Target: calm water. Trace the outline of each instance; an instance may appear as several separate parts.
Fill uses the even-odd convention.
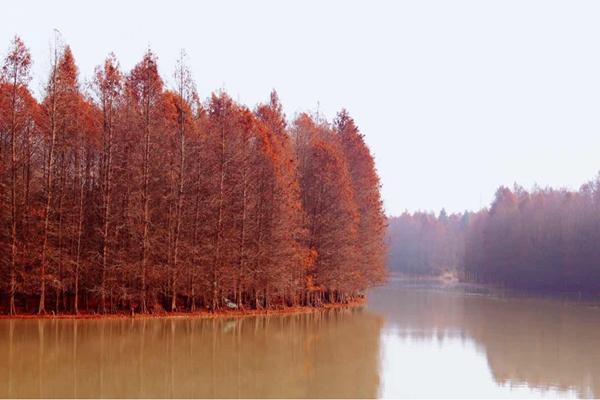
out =
[[[5,397],[520,397],[600,397],[600,307],[579,302],[544,298],[500,296],[478,293],[459,288],[451,289],[393,282],[370,293],[369,305],[363,309],[341,310],[313,314],[211,320],[180,318],[144,320],[64,321],[42,320],[0,321],[0,396]]]

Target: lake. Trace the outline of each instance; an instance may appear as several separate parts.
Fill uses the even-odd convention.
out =
[[[370,291],[368,304],[360,308],[333,310],[299,315],[209,319],[193,318],[78,320],[0,320],[0,397],[395,397],[600,397],[600,307],[597,303],[555,298],[491,293],[486,290],[458,285],[450,286],[428,283],[410,283],[393,279],[386,286]]]

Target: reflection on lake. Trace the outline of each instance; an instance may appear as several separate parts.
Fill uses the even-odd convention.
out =
[[[7,397],[286,397],[375,397],[378,389],[378,358],[380,318],[359,310],[336,310],[331,312],[288,316],[252,317],[237,319],[197,319],[179,318],[136,320],[68,321],[0,321],[0,395]]]
[[[388,397],[600,397],[600,307],[569,301],[528,297],[511,297],[472,293],[461,288],[448,289],[432,286],[423,287],[393,282],[371,292],[368,306],[363,309],[341,310],[290,316],[267,316],[227,319],[174,318],[138,320],[0,320],[0,397]]]
[[[600,397],[600,308],[598,304],[592,305],[557,299],[516,296],[494,296],[457,288],[450,290],[439,287],[412,285],[400,282],[393,282],[375,291],[370,296],[370,310],[387,317],[381,335],[380,395],[386,397]]]

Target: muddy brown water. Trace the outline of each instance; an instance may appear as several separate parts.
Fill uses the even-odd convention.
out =
[[[57,320],[0,320],[0,397],[145,397],[212,397],[226,398],[297,397],[308,398],[439,397],[519,398],[530,397],[600,397],[600,305],[596,302],[533,296],[498,295],[467,287],[398,281],[393,280],[385,286],[370,291],[368,304],[360,308],[331,310],[306,314],[207,319],[182,317],[157,319]]]

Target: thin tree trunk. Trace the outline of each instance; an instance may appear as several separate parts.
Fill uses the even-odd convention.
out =
[[[194,273],[193,269],[198,267],[199,262],[198,259],[198,227],[200,207],[200,198],[201,186],[200,184],[201,170],[202,169],[198,168],[197,188],[195,204],[194,219],[194,225],[192,239],[194,244],[193,253],[192,268],[190,268],[190,291],[192,298],[192,306],[191,310],[194,311],[195,307],[195,298],[194,277]]]
[[[47,196],[45,208],[43,239],[41,254],[40,279],[40,296],[38,310],[38,314],[42,314],[46,313],[45,306],[45,290],[47,254],[49,227],[49,221],[53,191],[52,190],[53,179],[52,170],[54,162],[53,158],[56,139],[56,84],[57,62],[57,56],[55,50],[54,63],[52,77],[52,92],[51,127],[51,140],[48,157],[47,166],[46,184]]]
[[[178,180],[177,203],[176,214],[175,231],[174,246],[173,265],[172,288],[171,310],[176,311],[176,301],[177,295],[176,288],[178,273],[179,240],[181,225],[181,213],[183,201],[184,170],[185,164],[185,131],[183,107],[182,104],[180,112],[180,128],[179,132],[180,140],[180,166]]]
[[[149,195],[148,191],[149,179],[149,159],[150,141],[149,118],[149,99],[146,100],[144,113],[145,121],[144,159],[143,172],[143,242],[142,255],[141,272],[142,286],[141,307],[142,313],[147,313],[147,308],[146,273],[148,253],[149,237],[149,221],[150,217],[149,212]]]
[[[104,145],[105,159],[105,174],[103,218],[103,237],[102,260],[101,293],[101,303],[102,313],[106,313],[106,284],[107,266],[109,250],[109,224],[111,201],[112,171],[112,100],[108,100],[108,110],[106,106],[106,99],[103,100],[105,121],[104,125],[105,141]]]
[[[75,277],[74,310],[75,314],[79,314],[78,304],[79,282],[80,261],[81,249],[81,244],[83,225],[83,216],[84,190],[85,180],[82,171],[83,165],[81,156],[79,160],[78,171],[78,177],[80,186],[79,191],[79,199],[78,222],[77,249],[75,269]],[[80,151],[82,157],[84,150],[83,137],[81,137]]]
[[[55,310],[57,314],[59,311],[59,302],[62,291],[62,281],[63,283],[62,271],[63,261],[62,256],[63,244],[62,246],[63,236],[63,205],[66,180],[66,165],[64,149],[61,155],[61,159],[60,164],[61,168],[58,211],[59,216],[58,227],[58,277],[59,285],[55,291],[56,295]]]
[[[243,178],[243,193],[241,229],[240,257],[239,259],[240,265],[238,273],[237,282],[237,292],[236,296],[237,306],[239,307],[241,306],[242,284],[242,280],[244,276],[245,247],[246,224],[247,204],[247,173],[246,156],[244,153]]]
[[[221,259],[221,246],[222,236],[223,214],[224,192],[224,185],[226,172],[225,147],[225,129],[222,125],[221,130],[221,148],[220,171],[219,199],[217,231],[217,236],[215,264],[213,265],[212,276],[212,305],[211,309],[214,311],[217,307],[218,275],[217,269],[220,267]]]
[[[16,188],[17,184],[16,179],[17,174],[16,159],[16,114],[17,80],[17,74],[15,70],[13,82],[11,113],[11,171],[11,256],[10,279],[10,289],[9,310],[9,314],[12,315],[16,314],[15,307],[16,277],[17,240],[17,193]]]

